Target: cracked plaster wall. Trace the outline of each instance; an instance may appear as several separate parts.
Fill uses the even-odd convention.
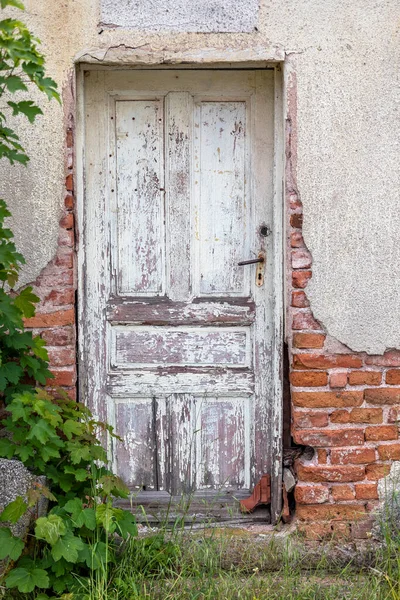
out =
[[[307,290],[314,313],[330,334],[354,350],[380,354],[387,348],[400,347],[399,283],[400,279],[399,208],[400,183],[399,138],[399,106],[400,8],[398,0],[308,0],[262,0],[254,33],[187,33],[172,31],[145,32],[138,30],[134,11],[128,28],[99,25],[105,14],[96,0],[27,0],[25,20],[42,40],[50,72],[62,88],[67,87],[75,57],[90,48],[101,57],[109,46],[119,46],[120,51],[114,55],[116,61],[125,62],[126,47],[140,47],[147,55],[190,51],[193,56],[206,60],[218,55],[232,60],[258,53],[260,59],[273,55],[286,56],[287,82],[294,72],[297,76],[297,115],[298,131],[296,176],[299,193],[304,206],[304,237],[313,257],[313,278]],[[28,259],[23,281],[31,281],[55,254],[63,189],[65,116],[72,108],[67,102],[63,108],[44,100],[45,113],[34,130],[27,127],[23,136],[32,158],[28,169],[1,164],[0,190],[13,211],[18,244]],[[119,2],[126,26],[129,13],[126,9],[127,0]],[[171,13],[179,8],[179,3],[169,2]]]

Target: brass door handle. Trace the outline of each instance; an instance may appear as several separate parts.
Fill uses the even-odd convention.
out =
[[[256,271],[256,276],[255,283],[257,287],[263,286],[264,280],[265,257],[265,253],[260,251],[257,258],[238,262],[238,266],[243,266],[253,264],[258,264]]]

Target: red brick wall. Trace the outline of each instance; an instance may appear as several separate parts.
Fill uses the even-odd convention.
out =
[[[50,360],[50,368],[56,378],[48,381],[49,387],[55,386],[64,388],[72,398],[76,398],[76,381],[77,377],[76,356],[75,297],[76,287],[75,248],[73,178],[73,139],[72,126],[67,129],[66,150],[66,173],[64,206],[62,215],[59,225],[58,246],[55,258],[46,266],[33,284],[35,293],[39,296],[40,302],[35,317],[26,320],[25,324],[46,341]]]
[[[322,325],[314,319],[305,290],[312,275],[312,260],[302,238],[302,206],[295,191],[289,191],[291,266],[292,272],[289,317],[290,376],[292,405],[292,435],[295,443],[309,445],[315,448],[315,455],[312,461],[299,461],[297,465],[298,484],[295,491],[296,509],[300,529],[313,538],[333,533],[350,534],[356,537],[365,534],[366,528],[355,523],[365,521],[378,503],[377,481],[389,472],[392,460],[400,460],[400,443],[398,435],[397,415],[400,411],[400,351],[388,351],[382,356],[370,356],[364,353],[331,353],[326,349],[327,337]]]

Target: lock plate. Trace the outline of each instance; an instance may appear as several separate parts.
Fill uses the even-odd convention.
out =
[[[257,287],[259,287],[263,286],[264,282],[265,263],[266,259],[265,254],[264,252],[260,252],[258,255],[258,259],[262,259],[257,263],[256,276],[256,280],[255,282]]]

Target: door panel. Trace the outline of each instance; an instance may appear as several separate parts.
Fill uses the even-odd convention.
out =
[[[84,391],[96,413],[112,422],[123,441],[113,445],[114,466],[135,492],[142,489],[153,504],[185,493],[217,499],[221,494],[246,495],[264,473],[272,471],[273,408],[273,267],[271,238],[260,235],[260,225],[272,226],[273,120],[273,79],[270,71],[172,71],[90,72],[86,78],[85,235],[83,334]],[[257,257],[261,251],[266,254],[264,286],[255,286],[256,265],[238,266],[240,261]]]

